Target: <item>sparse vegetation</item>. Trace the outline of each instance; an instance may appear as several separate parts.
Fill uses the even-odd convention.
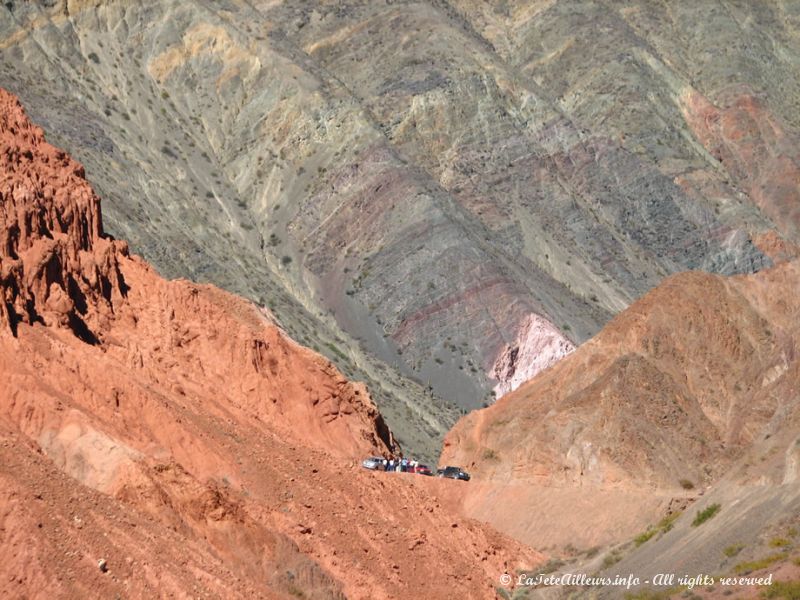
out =
[[[334,353],[335,356],[342,360],[347,360],[347,356],[334,344],[331,342],[325,342],[325,346]]]
[[[769,546],[775,548],[783,548],[791,545],[791,541],[789,539],[781,537],[777,537],[770,540]]]
[[[603,559],[602,565],[603,569],[607,569],[617,563],[622,559],[622,553],[617,548],[611,552],[605,555]]]
[[[655,528],[651,528],[640,534],[634,538],[634,542],[637,547],[640,546],[648,541],[657,534],[659,530]]]
[[[739,563],[734,567],[733,571],[738,575],[746,574],[755,571],[763,569],[775,563],[787,558],[787,553],[777,553],[758,560]]]
[[[702,524],[708,520],[714,517],[721,509],[721,504],[715,503],[710,505],[701,511],[697,513],[697,514],[692,522],[692,526],[696,527]]]
[[[685,479],[681,479],[680,478],[679,483],[683,489],[688,490],[694,489],[695,485],[694,484],[691,480]]]
[[[658,524],[658,528],[662,530],[665,533],[671,530],[673,526],[675,521],[682,515],[682,511],[677,511],[673,513],[664,517]]]
[[[738,555],[740,551],[744,548],[744,544],[738,543],[726,547],[723,551],[723,554],[727,557],[732,557]]]
[[[96,64],[99,64],[100,62],[99,56],[94,52],[91,52],[87,55],[89,59]]]
[[[288,255],[284,255],[281,259],[281,264],[285,266],[287,266],[292,262],[292,258]]]
[[[633,541],[637,547],[645,543],[651,539],[657,534],[661,533],[665,533],[671,530],[674,522],[682,513],[680,512],[676,512],[662,518],[654,527],[650,527],[644,532],[635,537]]]

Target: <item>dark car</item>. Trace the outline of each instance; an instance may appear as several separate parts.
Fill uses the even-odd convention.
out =
[[[441,468],[437,470],[437,476],[442,477],[466,481],[470,481],[470,475],[459,467],[447,466],[448,467]]]
[[[432,470],[426,465],[424,465],[420,464],[415,467],[414,473],[428,476],[432,476],[433,474]]]

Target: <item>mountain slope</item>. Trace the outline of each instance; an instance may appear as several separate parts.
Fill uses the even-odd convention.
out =
[[[383,411],[404,442],[429,454],[456,416],[450,402],[466,411],[505,393],[597,332],[607,320],[670,274],[692,268],[730,274],[755,271],[771,263],[750,241],[753,236],[776,229],[792,240],[797,185],[790,178],[778,181],[773,175],[797,157],[797,125],[791,98],[796,87],[797,25],[778,3],[757,3],[717,15],[730,39],[745,39],[757,29],[759,52],[732,42],[726,53],[712,53],[703,17],[707,7],[672,9],[653,3],[547,2],[502,4],[430,1],[401,3],[325,2],[95,2],[15,3],[0,9],[1,83],[20,94],[35,116],[83,161],[107,202],[108,225],[167,275],[190,275],[266,302],[293,335],[325,352],[348,372],[367,376]],[[733,121],[733,130],[704,129],[700,96]],[[729,82],[753,110],[730,110]],[[695,32],[690,44],[677,44],[683,29]],[[663,18],[674,36],[651,26]],[[763,48],[772,47],[780,60],[770,61]]]
[[[538,562],[541,555],[442,505],[433,482],[416,482],[417,477],[365,472],[356,462],[366,454],[387,453],[394,440],[363,385],[346,380],[327,359],[291,341],[268,315],[249,302],[208,285],[164,280],[122,243],[103,234],[99,200],[83,177],[83,167],[43,140],[42,131],[29,123],[15,97],[0,89],[0,371],[4,384],[0,392],[0,509],[3,531],[0,593],[4,596],[81,597],[98,594],[145,598],[163,594],[227,597],[321,598],[484,597],[506,565]]]
[[[711,489],[729,504],[739,488],[743,498],[753,496],[747,486],[766,486],[775,497],[795,494],[799,367],[796,349],[800,335],[796,294],[800,286],[800,264],[794,259],[752,276],[723,277],[700,273],[686,273],[670,278],[614,319],[599,334],[562,361],[488,408],[465,416],[447,436],[441,462],[466,466],[481,484],[470,488],[463,502],[469,513],[484,518],[529,543],[573,544],[587,548],[595,544],[625,541],[699,496],[697,490]],[[568,525],[575,518],[592,520],[598,529],[578,531]],[[507,519],[513,505],[515,511],[537,508],[527,520]],[[680,539],[673,536],[675,560],[681,560]],[[778,519],[795,505],[789,502],[775,515]],[[733,529],[727,537],[744,535],[743,530]],[[658,568],[666,569],[669,551]],[[755,521],[748,536],[760,531]]]

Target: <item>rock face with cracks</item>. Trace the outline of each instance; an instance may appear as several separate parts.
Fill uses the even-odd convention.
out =
[[[269,312],[211,286],[162,279],[150,266],[103,233],[99,200],[83,177],[83,167],[44,140],[41,130],[29,124],[16,98],[0,90],[0,379],[0,513],[2,521],[0,596],[81,597],[97,594],[145,599],[158,594],[285,598],[487,597],[502,569],[542,560],[537,553],[445,507],[430,484],[409,485],[407,477],[366,473],[356,462],[365,455],[387,453],[394,440],[363,385],[347,381],[327,359],[293,342],[275,325]]]

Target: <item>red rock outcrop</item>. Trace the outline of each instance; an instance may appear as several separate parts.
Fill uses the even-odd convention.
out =
[[[103,235],[99,204],[79,165],[45,142],[40,130],[30,125],[16,99],[0,89],[0,295],[0,513],[5,536],[1,539],[0,594],[5,597],[85,597],[98,594],[136,598],[159,595],[341,598],[486,597],[505,568],[535,564],[541,556],[481,524],[462,517],[440,504],[433,486],[398,475],[367,473],[355,462],[366,454],[386,453],[393,440],[363,385],[347,381],[328,360],[294,343],[258,307],[212,286],[165,280],[121,243]],[[108,570],[97,568],[102,557]]]
[[[125,293],[125,286],[119,269],[118,257],[127,256],[127,245],[103,236],[99,201],[84,178],[83,167],[44,140],[42,131],[27,120],[21,106],[7,94],[0,98],[0,170],[0,195],[4,199],[0,209],[0,276],[4,302],[0,303],[0,325],[15,331],[18,323],[36,323],[70,328],[88,341],[94,341],[93,329],[106,322]]]

